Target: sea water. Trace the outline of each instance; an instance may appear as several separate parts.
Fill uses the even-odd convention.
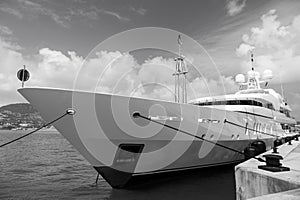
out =
[[[35,199],[108,199],[129,200],[158,199],[171,200],[182,199],[187,200],[192,199],[215,200],[226,199],[230,200],[235,198],[234,167],[232,166],[209,170],[201,170],[194,171],[188,174],[157,181],[143,187],[130,190],[121,190],[113,189],[100,177],[97,184],[95,184],[97,173],[79,153],[72,147],[68,141],[55,130],[48,130],[44,131],[40,131],[7,146],[0,148],[0,199],[24,199],[28,200]],[[0,133],[0,145],[6,142],[28,133],[30,131],[6,131],[2,130]]]

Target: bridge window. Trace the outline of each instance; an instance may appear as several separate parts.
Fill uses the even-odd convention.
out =
[[[266,106],[266,108],[273,110],[275,110],[272,103],[267,103]]]
[[[253,100],[228,100],[226,101],[215,101],[205,102],[197,103],[196,105],[202,106],[217,105],[251,105],[256,106],[263,107],[263,104],[261,102]]]

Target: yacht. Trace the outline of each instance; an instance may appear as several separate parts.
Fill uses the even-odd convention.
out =
[[[266,150],[271,149],[275,139],[282,138],[293,134],[292,127],[297,123],[290,113],[291,108],[280,94],[266,86],[272,77],[272,72],[267,70],[261,74],[252,68],[245,76],[241,74],[237,75],[235,79],[240,86],[240,90],[233,94],[200,98],[187,101],[186,82],[187,71],[185,67],[184,57],[180,55],[176,59],[176,69],[173,75],[175,79],[175,93],[174,102],[101,93],[50,88],[28,87],[18,89],[19,93],[35,107],[46,121],[51,121],[64,114],[66,110],[74,115],[67,115],[52,124],[78,151],[113,188],[125,188],[139,185],[146,178],[162,174],[167,175],[188,170],[237,163],[244,160],[244,150],[258,140],[264,144]]]

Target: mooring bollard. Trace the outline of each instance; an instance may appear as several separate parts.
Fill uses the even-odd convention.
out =
[[[282,145],[282,141],[278,139],[274,140],[274,147],[278,147],[278,146]]]
[[[289,136],[288,145],[292,145],[292,138],[290,137]]]
[[[274,172],[289,171],[290,169],[290,168],[282,166],[283,165],[279,162],[284,158],[282,156],[274,154],[267,154],[262,156],[266,158],[266,165],[261,165],[257,167],[260,169],[261,169],[269,171]]]
[[[271,153],[278,153],[277,149],[278,149],[275,145],[273,148],[273,152]]]

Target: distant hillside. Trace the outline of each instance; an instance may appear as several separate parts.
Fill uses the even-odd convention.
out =
[[[42,126],[45,122],[40,115],[40,113],[31,105],[27,103],[18,103],[16,104],[11,104],[0,107],[0,128],[4,129],[23,128],[33,128]]]
[[[27,103],[18,103],[14,104],[11,104],[0,107],[0,112],[4,111],[6,110],[11,112],[14,113],[26,114],[31,113],[37,113],[39,112],[35,109],[34,108],[31,104]]]

